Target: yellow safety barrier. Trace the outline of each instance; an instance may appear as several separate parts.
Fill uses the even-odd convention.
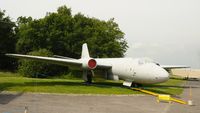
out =
[[[155,96],[158,96],[159,94],[146,90],[138,88],[132,88],[132,89],[145,93]]]
[[[171,96],[169,95],[159,94],[157,100],[157,102],[163,101],[167,101],[167,102],[171,103]]]
[[[157,102],[163,101],[167,101],[167,102],[171,103],[172,101],[175,102],[182,104],[187,104],[187,102],[179,99],[173,98],[169,95],[155,93],[150,91],[138,88],[131,88],[134,90],[142,92],[148,94],[152,95],[157,97]]]
[[[173,98],[171,98],[171,102],[172,101],[182,104],[187,104],[187,102],[179,99]]]

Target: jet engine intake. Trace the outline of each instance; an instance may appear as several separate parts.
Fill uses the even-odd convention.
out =
[[[91,70],[96,68],[97,64],[96,60],[94,59],[88,59],[90,60],[86,59],[88,60],[84,60],[82,65],[83,69],[90,69]]]

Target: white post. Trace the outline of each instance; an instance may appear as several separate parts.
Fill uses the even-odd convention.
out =
[[[28,113],[28,108],[29,107],[25,106],[25,110],[24,113]]]
[[[191,84],[189,84],[189,96],[188,105],[192,106],[193,105],[192,98],[192,93]],[[188,78],[190,78],[190,74],[191,70],[190,68],[188,75]]]

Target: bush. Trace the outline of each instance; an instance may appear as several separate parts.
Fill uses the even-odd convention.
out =
[[[49,76],[53,76],[56,75],[61,74],[68,70],[68,68],[63,66],[60,66],[48,63],[42,62],[32,60],[28,60],[22,59],[20,60],[19,61],[18,72],[24,76],[28,77],[32,77],[45,78]],[[53,53],[45,49],[40,49],[39,51],[35,51],[27,53],[30,55],[41,56],[53,56]]]

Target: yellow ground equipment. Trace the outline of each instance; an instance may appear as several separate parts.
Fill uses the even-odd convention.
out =
[[[148,94],[152,95],[157,97],[157,102],[164,101],[171,103],[172,101],[175,102],[182,104],[187,104],[187,102],[182,100],[171,97],[170,95],[162,94],[155,93],[150,91],[138,88],[131,88],[131,89],[142,92]]]
[[[164,101],[171,103],[171,96],[170,95],[160,94],[159,94],[157,98],[157,102]]]

